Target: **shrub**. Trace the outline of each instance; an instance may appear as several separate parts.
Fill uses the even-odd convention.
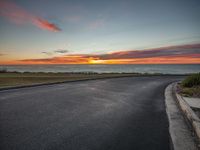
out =
[[[194,74],[190,76],[189,76],[184,80],[182,81],[181,85],[184,87],[189,87],[200,86],[200,73],[195,73],[197,74]]]
[[[1,70],[0,68],[0,73],[7,73],[8,72],[6,68],[2,68]]]

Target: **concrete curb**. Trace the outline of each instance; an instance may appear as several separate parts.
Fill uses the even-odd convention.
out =
[[[198,150],[195,140],[195,137],[193,137],[191,132],[185,120],[181,111],[177,105],[175,98],[173,91],[174,92],[173,88],[175,84],[173,83],[169,85],[168,85],[166,89],[165,90],[165,102],[167,115],[169,123],[169,130],[171,145],[171,149],[174,150]]]
[[[177,90],[176,91],[177,87],[177,82],[174,87],[174,89],[177,101],[185,117],[188,121],[190,125],[191,126],[193,131],[198,138],[199,142],[200,140],[200,119],[191,108],[184,99],[181,95],[176,92]]]

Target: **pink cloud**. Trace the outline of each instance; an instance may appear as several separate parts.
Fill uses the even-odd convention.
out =
[[[51,31],[58,32],[56,31],[61,31],[61,29],[57,26],[55,24],[51,23],[46,20],[39,18],[36,19],[36,17],[33,21],[36,26],[42,29],[45,29]]]
[[[61,30],[58,26],[54,24],[49,22],[49,21],[42,18],[34,15],[12,2],[3,0],[4,1],[0,1],[0,16],[4,17],[12,22],[16,24],[23,24],[30,23],[36,26],[41,29],[45,29],[45,30],[57,32],[57,31],[61,31]]]

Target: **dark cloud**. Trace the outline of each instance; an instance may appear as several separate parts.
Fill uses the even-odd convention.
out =
[[[45,51],[41,53],[48,55],[52,55],[52,53],[50,52],[45,52]]]
[[[151,49],[143,50],[135,50],[125,51],[115,52],[110,54],[96,55],[101,59],[120,59],[137,58],[149,58],[153,57],[170,56],[175,56],[191,54],[200,54],[200,44],[193,44],[191,45],[186,45],[176,46],[164,47]]]
[[[52,55],[58,53],[56,54],[60,53],[58,54],[64,54],[68,52],[68,50],[57,49],[59,50],[55,50],[52,52],[44,51],[41,53],[48,55]]]
[[[70,51],[67,50],[58,49],[58,50],[53,51],[56,53],[63,53],[61,54],[66,53]]]

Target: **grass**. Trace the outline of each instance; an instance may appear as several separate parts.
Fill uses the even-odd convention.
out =
[[[195,73],[197,74],[194,74],[190,76],[189,76],[185,79],[183,80],[179,86],[181,95],[188,97],[200,97],[200,73]]]
[[[15,87],[20,86],[31,85],[47,83],[51,83],[69,81],[73,81],[87,79],[92,79],[101,78],[114,77],[133,76],[139,75],[135,73],[105,73],[101,74],[93,73],[53,73],[44,73],[40,72],[36,73],[24,72],[26,73],[12,72],[1,72],[0,75],[0,88]]]

